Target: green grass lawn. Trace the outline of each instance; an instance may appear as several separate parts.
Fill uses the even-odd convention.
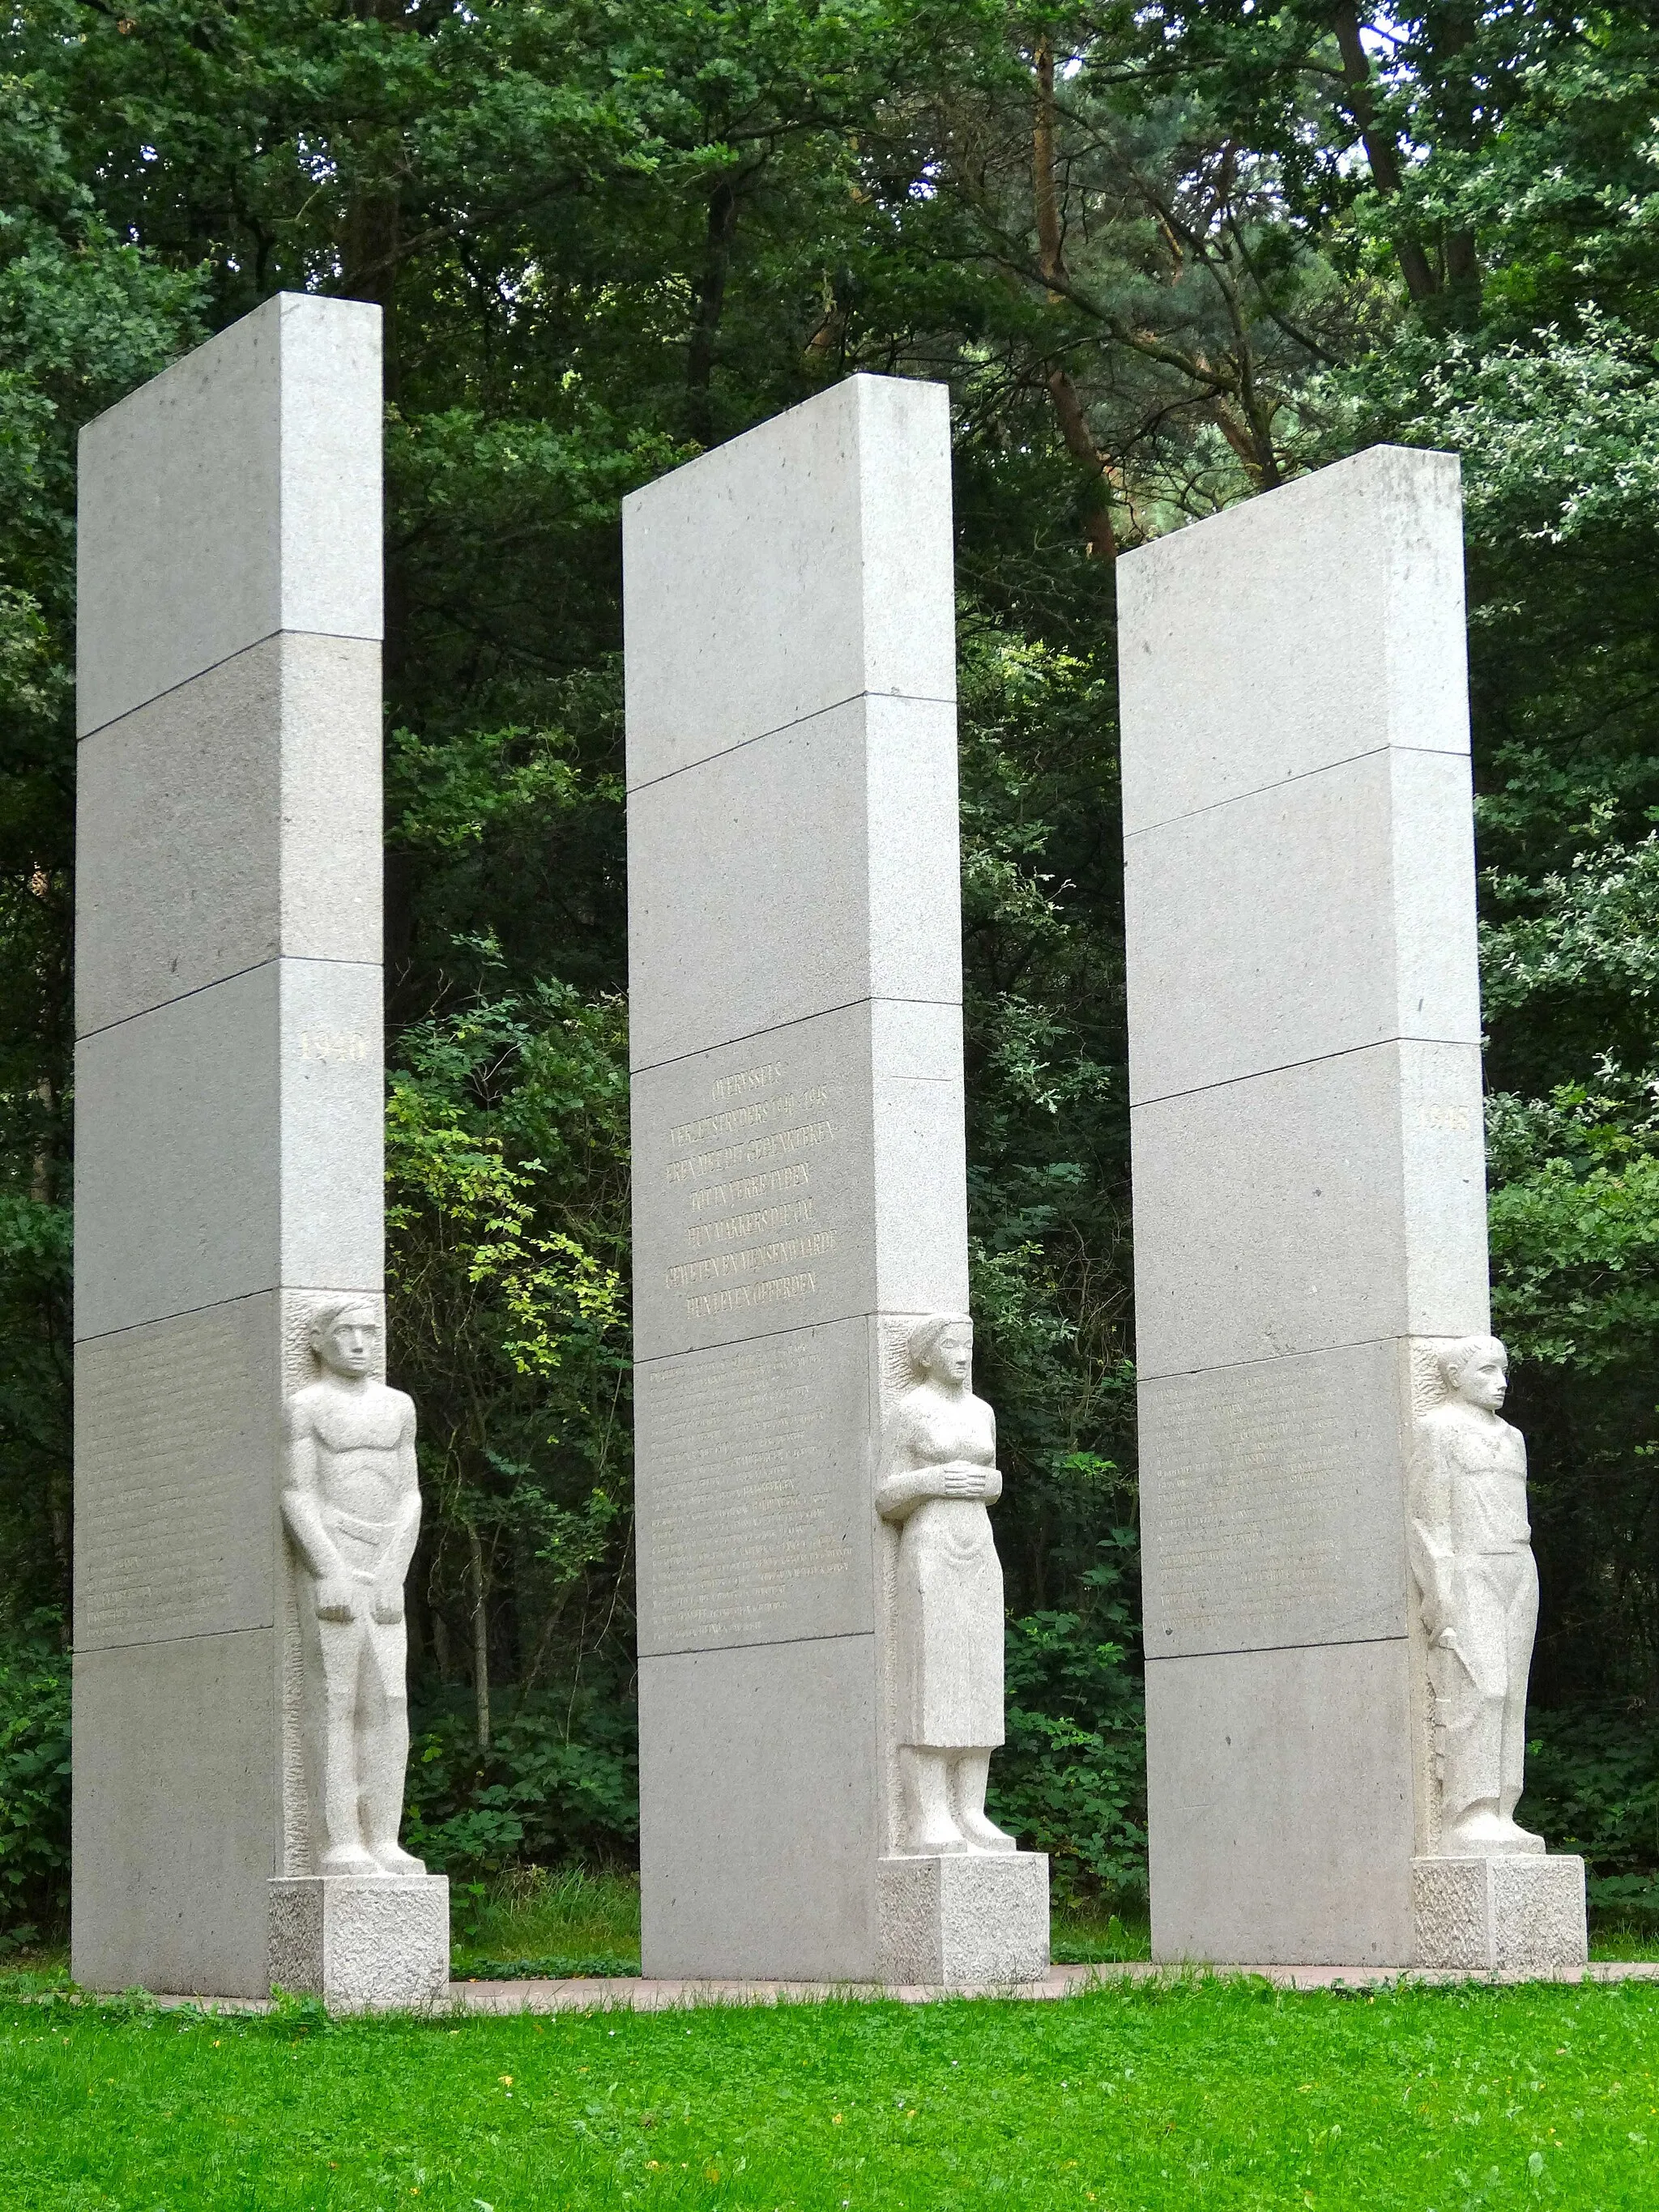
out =
[[[70,2001],[61,1956],[0,1974],[0,2212],[544,2212],[544,2208],[969,2208],[994,2203],[1031,2208],[1401,2208],[1401,2212],[1474,2212],[1477,2207],[1659,2208],[1659,1986],[1418,1990],[1355,1996],[1279,1992],[1243,1979],[1107,1987],[1059,2004],[960,2001],[919,2009],[880,2002],[514,2019],[335,2021],[303,2002],[265,2021]],[[456,1893],[457,1973],[638,1972],[638,1885],[628,1875],[565,1869]],[[1085,1908],[1056,1914],[1056,1955],[1101,1960],[1145,1955],[1146,1926]],[[1637,1930],[1608,1929],[1592,1945],[1598,1955],[1635,1957],[1653,1948]]]
[[[453,1965],[458,1979],[640,1972],[639,1894],[637,1874],[574,1867],[515,1869],[490,1885],[455,1888]],[[1056,1961],[1084,1963],[1149,1959],[1150,1928],[1145,1912],[1121,1915],[1109,1904],[1057,1900],[1053,1917],[1052,1952]],[[1608,1922],[1592,1926],[1591,1957],[1599,1960],[1659,1960],[1659,1935],[1651,1928]]]
[[[488,1886],[456,1886],[453,1893],[453,1972],[461,1979],[638,1973],[640,1970],[640,1911],[637,1874],[574,1867],[516,1869]],[[1056,1907],[1052,1949],[1057,1961],[1088,1963],[1149,1958],[1149,1928],[1145,1917],[1123,1919],[1109,1906],[1085,1904]]]
[[[1659,1961],[1659,1937],[1650,1923],[1641,1927],[1621,1923],[1600,1923],[1592,1917],[1590,1929],[1589,1954],[1592,1960]]]
[[[882,2002],[495,2020],[325,2020],[303,2006],[262,2021],[48,2000],[0,2005],[0,2205],[14,2212],[545,2212],[548,2207],[799,2208],[799,2212],[1009,2205],[1035,2208],[1401,2208],[1401,2212],[1555,2206],[1585,2212],[1659,2206],[1659,1990],[1645,1984],[1290,1994],[1237,1980],[1115,1986],[1060,2002],[952,2002],[916,2008]]]
[[[457,1978],[637,1974],[640,1971],[640,1904],[638,1874],[574,1867],[517,1869],[486,1886],[452,1885],[453,1969]]]

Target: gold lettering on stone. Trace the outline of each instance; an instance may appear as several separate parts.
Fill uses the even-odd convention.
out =
[[[1441,1133],[1472,1133],[1480,1125],[1480,1109],[1469,1105],[1436,1103],[1421,1104],[1419,1109],[1419,1124],[1424,1128]]]
[[[773,1061],[759,1066],[739,1072],[728,1077],[715,1079],[710,1085],[710,1097],[717,1103],[770,1087],[782,1080],[784,1070],[781,1062]]]
[[[733,1241],[780,1228],[811,1222],[813,1213],[813,1200],[809,1198],[726,1217],[710,1223],[693,1224],[688,1231],[689,1240],[695,1249]]]
[[[692,1193],[690,1202],[694,1213],[726,1206],[750,1203],[773,1192],[806,1186],[810,1179],[810,1168],[806,1162],[799,1162],[754,1176],[744,1177]]]
[[[701,1175],[728,1172],[732,1168],[775,1159],[786,1159],[833,1140],[834,1125],[825,1120],[750,1139],[717,1151],[668,1161],[665,1179],[673,1185]]]
[[[802,1605],[851,1572],[852,1547],[836,1505],[837,1490],[821,1465],[829,1423],[822,1400],[821,1353],[811,1338],[784,1337],[750,1343],[678,1363],[651,1376],[649,1540],[642,1607],[647,1638],[658,1650],[690,1650],[758,1641],[796,1628]]]
[[[300,1054],[302,1060],[329,1064],[362,1064],[368,1059],[368,1039],[359,1032],[342,1030],[302,1030],[300,1036]]]
[[[812,1086],[804,1091],[754,1101],[675,1126],[667,1133],[671,1146],[695,1145],[750,1127],[775,1121],[787,1121],[823,1106],[828,1095],[823,1086]]]
[[[688,1316],[693,1320],[706,1319],[733,1310],[757,1309],[804,1299],[817,1291],[816,1273],[807,1272],[686,1298]]]
[[[830,1081],[811,1080],[779,1059],[704,1082],[719,1111],[674,1121],[664,1132],[671,1154],[663,1164],[665,1182],[684,1201],[671,1236],[659,1279],[666,1291],[684,1296],[686,1321],[696,1326],[751,1313],[757,1329],[778,1325],[763,1318],[771,1310],[800,1308],[836,1286],[836,1253],[846,1240],[830,1157],[842,1133]],[[798,1325],[799,1311],[783,1314],[784,1326]]]
[[[702,1260],[675,1266],[666,1272],[666,1285],[679,1290],[690,1284],[748,1273],[793,1261],[823,1256],[835,1249],[835,1232],[825,1231],[806,1237],[777,1240],[735,1253],[719,1253]]]

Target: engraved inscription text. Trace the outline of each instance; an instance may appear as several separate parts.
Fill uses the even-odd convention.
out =
[[[251,1320],[236,1306],[173,1320],[81,1347],[77,1382],[78,1633],[87,1649],[155,1640],[262,1624],[272,1619],[270,1549],[256,1534],[258,1516],[274,1496],[276,1407],[267,1406],[262,1431],[258,1391],[248,1372]]]
[[[1336,1375],[1315,1358],[1226,1370],[1143,1387],[1141,1406],[1148,1653],[1251,1649],[1402,1632],[1403,1536],[1397,1436],[1390,1427],[1389,1401],[1356,1405],[1352,1370]]]
[[[825,1405],[824,1350],[814,1339],[793,1334],[712,1352],[653,1368],[641,1377],[642,1425],[648,1440],[649,1491],[642,1610],[645,1635],[656,1650],[690,1650],[767,1640],[769,1635],[798,1633],[803,1605],[817,1607],[846,1588],[854,1555],[839,1487],[826,1463],[826,1440],[836,1427]]]
[[[812,1186],[837,1135],[828,1085],[802,1082],[781,1060],[713,1079],[710,1102],[718,1110],[675,1123],[665,1132],[671,1153],[663,1170],[669,1189],[684,1193],[686,1257],[672,1259],[663,1273],[664,1286],[684,1296],[688,1322],[705,1322],[733,1312],[804,1304],[819,1291],[818,1266],[836,1251],[837,1231],[823,1218],[823,1193]]]

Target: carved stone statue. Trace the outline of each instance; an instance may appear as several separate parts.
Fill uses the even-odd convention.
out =
[[[373,1372],[380,1324],[374,1304],[354,1298],[324,1307],[313,1317],[308,1339],[325,1374],[287,1401],[283,1517],[295,1555],[303,1667],[307,1769],[323,1875],[420,1875],[425,1867],[398,1845],[409,1745],[404,1583],[413,1555],[422,1516],[415,1453],[416,1415],[411,1399],[377,1381]]]
[[[914,1328],[907,1347],[919,1380],[901,1399],[891,1423],[875,1502],[883,1518],[901,1525],[896,1590],[897,1713],[903,1798],[901,1847],[908,1854],[1014,1850],[1014,1841],[989,1821],[983,1808],[991,1751],[1004,1741],[1003,1582],[986,1507],[1001,1495],[1001,1477],[995,1466],[995,1415],[970,1389],[973,1328],[963,1317],[935,1315]]]
[[[1522,1790],[1526,1692],[1538,1611],[1538,1580],[1529,1541],[1525,1444],[1520,1432],[1499,1417],[1507,1387],[1506,1349],[1494,1338],[1476,1337],[1459,1341],[1439,1355],[1439,1371],[1448,1395],[1418,1421],[1412,1471],[1410,1553],[1430,1644],[1430,1674],[1443,1738],[1441,1854],[1447,1856],[1543,1851],[1542,1839],[1517,1826],[1512,1814]]]

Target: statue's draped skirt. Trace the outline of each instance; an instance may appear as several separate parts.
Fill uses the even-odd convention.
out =
[[[1507,1814],[1523,1786],[1527,1680],[1538,1614],[1538,1577],[1533,1554],[1525,1545],[1507,1550],[1465,1557],[1457,1565],[1453,1626],[1459,1649],[1431,1650],[1429,1663],[1443,1759],[1443,1810],[1449,1822],[1484,1799],[1497,1799]]]
[[[918,1505],[903,1523],[898,1553],[896,1594],[898,1741],[941,1749],[988,1748],[1004,1741],[1004,1584],[986,1507],[974,1499],[933,1498]]]

